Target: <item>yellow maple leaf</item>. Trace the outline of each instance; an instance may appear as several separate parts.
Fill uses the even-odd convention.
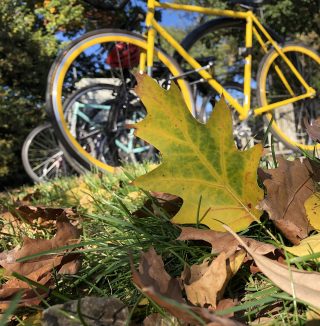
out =
[[[206,125],[200,123],[193,118],[187,107],[177,86],[173,83],[169,91],[164,90],[151,78],[147,76],[137,76],[138,82],[136,90],[147,110],[147,117],[136,125],[136,135],[154,145],[161,153],[163,161],[156,169],[145,175],[138,178],[134,184],[146,190],[169,193],[179,196],[183,199],[183,206],[172,221],[181,224],[204,224],[212,229],[225,232],[225,230],[221,225],[226,224],[236,231],[246,229],[250,223],[259,218],[261,214],[255,207],[263,197],[263,191],[257,185],[257,169],[262,151],[262,145],[257,145],[246,151],[237,150],[234,143],[232,131],[232,115],[223,99],[216,106],[212,115]]]
[[[312,235],[300,241],[299,245],[291,247],[285,247],[286,250],[296,256],[300,257],[320,252],[320,233]],[[311,226],[318,231],[320,231],[320,193],[318,192],[312,195],[305,201],[304,205],[306,212],[307,217]],[[315,259],[319,262],[319,257]]]
[[[92,191],[89,186],[84,182],[80,182],[77,186],[72,188],[68,190],[64,193],[64,196],[69,205],[76,206],[80,206],[88,211],[88,213],[92,213],[93,211],[95,198],[97,199],[102,198],[107,199],[111,197],[112,195],[104,189],[102,188],[97,191]]]
[[[300,244],[292,247],[285,247],[286,250],[296,256],[302,257],[303,256],[309,255],[315,253],[319,253],[320,251],[320,234],[316,234],[311,236],[310,236],[300,241]],[[316,259],[319,260],[319,258]]]
[[[320,193],[315,193],[312,195],[305,201],[304,206],[306,211],[307,217],[312,227],[319,231],[320,229]]]

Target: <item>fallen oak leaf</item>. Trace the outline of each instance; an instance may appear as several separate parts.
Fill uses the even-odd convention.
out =
[[[214,259],[212,263],[206,260],[201,265],[192,265],[189,269],[188,265],[183,272],[181,277],[188,300],[194,305],[199,305],[202,307],[210,307],[215,310],[217,307],[217,302],[222,298],[225,287],[230,279],[239,269],[245,257],[245,252],[242,250],[228,258],[224,252],[220,253],[218,257]]]
[[[183,241],[186,240],[201,240],[210,243],[213,252],[218,253],[225,252],[227,257],[228,257],[235,253],[239,247],[239,243],[231,234],[227,233],[210,230],[201,229],[190,227],[181,227],[181,232],[177,240]],[[241,239],[255,252],[262,255],[265,255],[269,253],[273,253],[277,249],[272,245],[267,243],[263,243],[253,239],[241,236]]]
[[[80,231],[74,226],[64,216],[57,219],[57,232],[54,238],[50,239],[35,239],[25,238],[21,249],[16,248],[8,252],[2,252],[0,255],[0,265],[5,268],[7,274],[15,273],[19,274],[33,282],[43,285],[50,286],[52,279],[51,273],[54,268],[57,269],[58,273],[77,272],[79,265],[79,254],[74,254],[68,255],[66,250],[58,254],[51,255],[47,254],[40,255],[45,251],[52,251],[71,244],[79,242]],[[12,278],[0,287],[0,309],[4,309],[8,304],[15,293],[23,290],[23,295],[19,305],[30,305],[39,304],[42,297],[46,296],[47,292],[42,290],[42,288],[33,288],[30,284],[24,281]],[[32,255],[38,255],[25,261],[17,261]],[[39,293],[41,294],[39,299]]]
[[[26,189],[30,192],[23,196],[23,197],[21,201],[24,202],[29,202],[40,199],[41,197],[41,191],[39,189],[35,189],[34,191],[34,187],[30,187],[32,188]]]
[[[27,282],[16,278],[12,278],[0,287],[0,310],[5,310],[10,304],[14,295],[19,292],[23,294],[17,306],[27,306],[38,305],[48,294],[50,290],[45,290],[41,287],[37,286],[36,289]],[[38,283],[41,285],[51,285],[52,277],[47,268],[43,267],[41,271],[36,271],[28,275],[28,280]]]
[[[304,119],[304,124],[307,132],[310,137],[315,141],[320,142],[320,120],[318,119],[314,120],[310,125],[306,116]]]
[[[227,317],[229,318],[234,316],[234,313],[222,314],[222,311],[227,310],[237,305],[238,301],[234,299],[226,298],[227,299],[223,299],[219,300],[219,302],[217,306],[216,311],[219,311],[219,314],[225,317]]]
[[[43,299],[44,299],[48,296],[49,292],[44,292],[43,294],[41,290],[37,290],[37,295],[33,290],[29,290],[29,292],[24,291],[24,292],[18,304],[16,305],[19,307],[30,307],[39,305]],[[4,311],[10,307],[11,303],[12,303],[13,297],[6,300],[0,300],[0,311]],[[17,289],[16,293],[20,292],[21,290],[22,289]]]
[[[274,253],[270,253],[263,255],[270,259],[286,265],[286,258],[283,249],[277,249]],[[252,259],[252,258],[248,253],[247,256],[247,261],[250,261],[251,259],[251,264],[249,264],[250,272],[251,274],[255,274],[261,272],[257,265],[255,263]]]
[[[256,173],[262,151],[262,145],[256,145],[246,151],[240,151],[235,147],[232,129],[232,120],[231,113],[223,99],[216,105],[212,115],[206,125],[200,123],[191,115],[177,86],[173,83],[168,91],[159,86],[151,77],[144,75],[136,75],[138,85],[135,90],[147,109],[147,117],[136,124],[136,135],[156,147],[162,154],[163,162],[159,167],[147,174],[136,179],[133,184],[146,190],[175,194],[183,199],[183,204],[177,215],[172,218],[173,223],[188,224],[202,223],[213,229],[225,232],[221,223],[226,223],[236,230],[246,229],[248,225],[260,218],[261,213],[256,207],[258,203],[263,197],[263,191],[258,186]]]
[[[157,192],[150,191],[150,196],[141,208],[131,214],[140,218],[149,217],[151,213],[157,216],[161,216],[161,209],[165,211],[171,217],[175,215],[180,209],[183,201],[180,197],[173,195],[165,193]]]
[[[201,229],[190,227],[180,227],[181,232],[177,240],[199,240],[207,242],[211,245],[213,253],[218,253],[225,252],[227,257],[229,257],[239,250],[239,244],[237,240],[229,233],[217,232],[219,231]],[[271,256],[274,259],[281,261],[283,255],[281,251],[271,244],[260,242],[256,240],[249,238],[241,236],[241,238],[253,251],[263,255]],[[250,268],[251,272],[254,273],[259,272],[259,268],[258,268],[251,263]],[[245,260],[247,261],[252,259],[248,254]]]
[[[263,307],[255,314],[254,318],[255,319],[250,322],[250,326],[253,325],[260,325],[269,326],[274,325],[274,321],[275,317],[279,315],[280,312],[280,315],[283,308],[283,302],[279,301],[274,302],[276,303],[271,303]]]
[[[15,216],[20,217],[24,220],[30,223],[32,223],[36,220],[40,219],[40,223],[44,221],[54,221],[63,214],[69,217],[75,215],[74,211],[72,209],[68,208],[67,209],[61,208],[56,208],[36,206],[20,206],[15,208],[12,212]]]
[[[71,224],[68,219],[64,217],[60,217],[57,221],[57,234],[51,239],[38,239],[24,238],[23,245],[20,249],[16,248],[10,251],[0,253],[0,265],[5,268],[9,272],[16,272],[22,275],[27,275],[41,267],[43,265],[50,263],[52,259],[52,255],[42,255],[23,262],[18,262],[16,261],[29,256],[35,255],[49,250],[53,250],[79,242],[80,230]]]
[[[203,324],[203,320],[206,322],[216,322],[223,326],[237,326],[244,325],[239,322],[212,314],[207,309],[193,306],[186,304],[181,292],[178,280],[172,278],[166,271],[161,256],[156,254],[155,250],[151,247],[148,252],[143,252],[140,258],[139,268],[138,272],[134,267],[132,257],[130,257],[131,271],[134,284],[146,295],[172,315],[185,322],[198,325],[199,324]]]
[[[48,228],[55,226],[57,218],[64,216],[68,218],[68,219],[72,219],[74,224],[79,223],[79,217],[73,209],[69,208],[56,208],[37,206],[20,206],[14,208],[9,211],[3,212],[0,217],[4,223],[2,230],[2,232],[9,233],[7,234],[21,235],[25,234],[25,230],[29,230],[29,225],[37,225]]]
[[[199,265],[193,265],[189,268],[187,265],[181,276],[185,290],[187,298],[193,305],[198,305],[202,307],[206,307],[210,306],[214,309],[216,309],[218,297],[218,293],[222,290],[227,279],[227,275],[226,256],[223,251],[210,265],[210,261],[205,261]]]
[[[294,244],[298,244],[303,239],[307,237],[312,228],[307,218],[304,206],[305,201],[315,192],[315,187],[313,178],[319,178],[319,174],[315,167],[310,161],[306,160],[302,162],[298,159],[292,162],[279,157],[279,164],[278,168],[260,171],[260,175],[267,190],[267,195],[265,199],[261,201],[260,208],[266,210],[269,214],[269,216],[279,230],[283,233],[286,238]]]
[[[147,252],[143,252],[140,259],[138,272],[134,269],[132,258],[131,259],[131,269],[133,281],[141,290],[141,291],[174,316],[186,322],[194,323],[198,323],[199,321],[191,310],[188,314],[189,308],[185,304],[180,288],[178,280],[171,278],[164,268],[164,264],[160,255],[157,255],[153,247],[151,247]],[[170,300],[176,302],[173,304]]]
[[[140,274],[143,276],[143,283],[153,286],[154,290],[162,295],[173,299],[180,303],[184,302],[181,292],[180,287],[178,280],[174,279],[166,272],[164,268],[164,264],[160,255],[157,255],[153,247],[151,247],[147,252],[143,253],[140,260],[139,269]],[[136,273],[134,273],[134,278],[139,282],[134,282],[137,284],[142,286],[139,287],[145,287],[139,279]]]
[[[228,226],[224,225],[225,229],[233,235],[243,247],[252,257],[262,273],[266,275],[274,284],[284,291],[300,300],[312,305],[317,308],[320,308],[320,273],[301,270],[281,264],[257,253],[253,252],[237,234]]]
[[[0,217],[1,221],[3,224],[1,231],[3,234],[12,235],[10,234],[19,236],[20,235],[20,231],[19,224],[21,224],[19,219],[12,214],[12,213],[8,211],[5,211],[1,213]]]
[[[78,258],[80,257],[78,253],[67,253],[69,254],[63,256],[58,272],[61,275],[75,275],[80,270],[81,266],[81,259]]]

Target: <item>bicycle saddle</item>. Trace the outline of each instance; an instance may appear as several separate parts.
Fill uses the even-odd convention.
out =
[[[228,5],[242,5],[254,8],[257,8],[261,6],[270,2],[270,0],[229,0],[228,3]]]

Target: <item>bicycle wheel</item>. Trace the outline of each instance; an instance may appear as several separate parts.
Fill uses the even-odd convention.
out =
[[[210,65],[207,69],[221,85],[225,86],[236,85],[238,89],[243,82],[245,51],[245,29],[246,23],[244,19],[220,18],[211,20],[201,25],[185,37],[181,44],[203,67]],[[249,139],[254,139],[254,143],[262,140],[264,136],[264,123],[261,117],[256,118],[250,117],[241,123],[238,118],[238,113],[233,113],[235,122],[234,129],[234,135],[239,148],[244,148]],[[204,107],[210,103],[212,96],[215,92],[209,84],[202,80],[200,76],[196,72],[189,75],[189,82],[193,87],[195,102],[195,115],[200,121],[202,120],[201,113]],[[256,84],[256,73],[258,69],[258,63],[264,54],[258,44],[254,41],[252,49],[253,51],[252,80],[251,85],[254,91]],[[192,70],[188,64],[184,63],[182,58],[176,54],[175,57],[182,67],[186,70]],[[267,27],[268,31],[276,41],[280,41],[283,39],[276,33]],[[251,106],[255,108],[257,100],[253,95],[251,101]],[[240,139],[243,134],[243,140]]]
[[[124,111],[121,105],[121,87],[109,84],[104,84],[92,84],[77,91],[64,102],[65,117],[70,131],[83,148],[91,147],[89,153],[100,161],[112,167],[117,167],[124,163],[130,162],[133,163],[141,162],[146,160],[155,162],[157,159],[157,154],[155,150],[152,146],[140,139],[134,136],[134,129],[129,126],[144,118],[146,114],[145,109],[140,100],[134,93],[129,93],[128,105]]]
[[[313,87],[317,92],[315,98],[308,98],[289,104],[285,105],[263,115],[268,123],[273,119],[271,127],[274,134],[278,139],[294,150],[301,149],[308,151],[314,151],[314,143],[307,133],[303,122],[305,117],[311,122],[318,118],[320,114],[320,101],[319,97],[320,83],[320,57],[316,52],[302,45],[298,45],[293,43],[288,43],[282,47],[282,50],[302,76],[309,86]],[[290,69],[274,49],[267,53],[260,65],[258,76],[258,104],[262,106],[290,98],[296,96],[304,94],[306,91]],[[286,82],[285,83],[282,74],[284,74]],[[318,151],[320,145],[316,145]],[[279,73],[280,68],[281,74]]]
[[[59,177],[72,175],[76,172],[67,161],[55,135],[52,127],[50,123],[41,125],[32,130],[25,140],[22,149],[22,160],[25,170],[33,181],[38,182],[47,181]]]
[[[212,73],[219,82],[224,84],[227,82],[238,82],[235,79],[237,75],[243,75],[243,69],[244,57],[239,54],[239,48],[243,47],[243,43],[245,30],[245,21],[225,18],[211,20],[197,27],[182,40],[181,44],[188,53],[192,56],[203,66],[213,63],[213,65],[207,69],[210,73]],[[177,53],[174,56],[180,64],[186,70],[193,70]],[[200,77],[198,74],[191,74],[190,77],[192,82],[197,82]],[[201,87],[204,88],[206,84],[202,84]]]
[[[140,54],[145,52],[147,45],[145,39],[136,34],[119,30],[106,30],[93,31],[84,35],[70,44],[65,51],[60,54],[51,68],[47,90],[47,108],[51,117],[59,138],[70,155],[80,164],[88,169],[93,166],[103,171],[114,172],[115,167],[103,160],[100,156],[96,157],[92,155],[82,146],[71,132],[64,115],[63,100],[67,99],[75,90],[80,89],[90,83],[96,83],[103,82],[114,86],[117,94],[118,110],[131,110],[133,89],[136,83],[134,73],[138,71],[138,61]],[[154,70],[153,77],[159,80],[166,87],[170,82],[169,78],[170,74],[176,76],[182,73],[177,63],[162,51],[155,47]],[[192,111],[193,100],[191,91],[186,81],[179,79],[178,83],[189,107]],[[120,51],[124,47],[127,54],[123,61]]]

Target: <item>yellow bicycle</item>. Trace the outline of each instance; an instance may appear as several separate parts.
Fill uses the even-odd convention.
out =
[[[145,22],[147,29],[146,36],[122,30],[111,29],[99,30],[88,33],[71,43],[57,58],[51,69],[48,81],[47,96],[47,106],[60,140],[73,158],[80,164],[88,168],[94,166],[104,171],[112,172],[121,162],[111,163],[103,159],[105,151],[115,150],[119,147],[123,151],[129,148],[139,154],[146,146],[132,136],[132,132],[128,126],[142,118],[145,114],[143,106],[133,90],[135,83],[133,74],[139,71],[146,72],[156,78],[163,87],[168,87],[173,80],[178,83],[189,109],[196,116],[200,113],[205,116],[211,112],[207,105],[214,103],[215,94],[223,94],[230,105],[234,108],[240,123],[246,123],[254,117],[263,116],[276,136],[289,147],[311,151],[318,149],[320,145],[315,146],[307,134],[303,122],[305,116],[310,122],[318,118],[320,75],[319,68],[320,60],[319,55],[313,50],[303,45],[292,43],[283,43],[276,33],[262,25],[252,10],[262,1],[256,0],[250,1],[240,0],[236,3],[253,6],[249,10],[243,11],[226,10],[189,5],[185,5],[148,0],[148,9]],[[76,90],[91,81],[106,83],[110,94],[106,100],[107,105],[103,109],[105,113],[104,125],[91,124],[98,112],[88,109],[76,114],[76,132],[71,132],[64,111],[64,101]],[[159,10],[179,10],[224,17],[212,20],[197,28],[179,44],[155,19],[155,13]],[[85,129],[86,138],[95,132],[95,128],[99,128],[100,138],[93,140],[100,153],[98,157],[91,154],[81,144],[77,132]],[[230,58],[229,50],[234,44],[239,51],[241,59],[235,57],[222,74],[224,66],[221,60],[217,63],[217,57]],[[175,52],[172,57],[155,44],[158,39],[165,40]],[[231,82],[243,85],[243,95],[240,101],[234,95],[233,88],[226,86]],[[255,59],[257,47],[265,54],[262,59]],[[217,41],[209,35],[213,32],[217,32]],[[231,69],[239,66],[243,67],[236,72]],[[213,46],[221,46],[215,53]],[[224,55],[222,45],[227,46]],[[253,89],[256,93],[256,97],[252,97]],[[242,41],[241,47],[236,43]]]

